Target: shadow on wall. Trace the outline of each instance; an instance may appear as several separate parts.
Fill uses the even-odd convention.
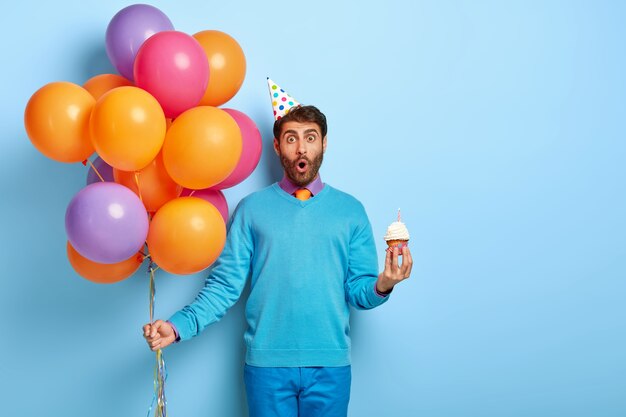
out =
[[[261,160],[259,164],[266,168],[262,172],[265,174],[264,179],[266,183],[270,184],[281,180],[283,175],[283,170],[278,157],[275,153],[273,146],[273,135],[270,128],[268,135],[262,136],[269,139],[264,141]]]
[[[274,120],[271,114],[271,107],[270,109],[264,100],[258,103],[253,103],[248,115],[254,120],[261,133],[263,146],[260,161],[255,171],[259,171],[262,187],[269,185],[282,179],[283,175],[283,169],[273,147],[273,126]]]
[[[105,46],[103,42],[93,43],[89,44],[85,51],[80,55],[84,57],[84,66],[82,70],[82,74],[85,78],[80,83],[81,85],[90,78],[100,74],[118,74],[115,68],[110,61],[107,55]]]

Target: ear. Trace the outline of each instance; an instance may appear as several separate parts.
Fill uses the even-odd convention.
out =
[[[273,144],[275,152],[278,155],[280,155],[279,148],[279,143],[277,138],[274,138]]]
[[[323,139],[323,153],[327,152],[326,151],[327,143],[327,136],[324,136]]]

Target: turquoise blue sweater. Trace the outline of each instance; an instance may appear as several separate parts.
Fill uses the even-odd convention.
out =
[[[173,315],[170,320],[176,327],[182,341],[195,336],[208,325],[219,320],[238,299],[249,276],[251,280],[251,291],[246,307],[247,330],[244,337],[247,349],[246,361],[249,365],[265,367],[340,366],[350,365],[349,303],[358,309],[369,309],[384,303],[388,297],[381,297],[374,291],[378,270],[377,254],[370,224],[362,204],[351,196],[327,185],[314,197],[306,201],[299,201],[281,189],[277,183],[244,198],[233,213],[224,249],[194,302]]]

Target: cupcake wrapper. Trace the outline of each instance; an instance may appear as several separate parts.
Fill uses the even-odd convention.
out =
[[[389,248],[391,248],[398,247],[396,248],[401,249],[405,246],[409,247],[408,246],[408,240],[388,240],[386,242]]]

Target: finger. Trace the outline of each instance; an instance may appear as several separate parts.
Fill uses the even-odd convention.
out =
[[[152,345],[151,344],[151,349],[154,351],[161,349],[163,349],[168,346],[172,343],[172,340],[167,338],[160,338],[159,341]]]
[[[413,263],[409,248],[407,247],[403,247],[403,262],[401,270],[404,279],[409,278],[412,269],[412,265]]]
[[[391,271],[391,263],[392,253],[391,248],[388,248],[386,251],[385,264],[385,270]]]
[[[155,334],[157,335],[151,335],[146,337],[146,338],[148,341],[152,341],[160,339],[161,337],[160,333]]]
[[[161,320],[157,320],[153,323],[152,327],[152,331],[151,336],[154,337],[158,332],[158,331],[163,324],[163,321]]]
[[[150,324],[147,324],[143,326],[143,331],[144,337],[146,337],[150,334],[151,326]]]
[[[391,261],[392,272],[397,273],[399,270],[398,248],[394,246],[392,254]]]
[[[161,335],[158,333],[154,336],[147,336],[146,339],[149,345],[150,344],[161,339]]]

